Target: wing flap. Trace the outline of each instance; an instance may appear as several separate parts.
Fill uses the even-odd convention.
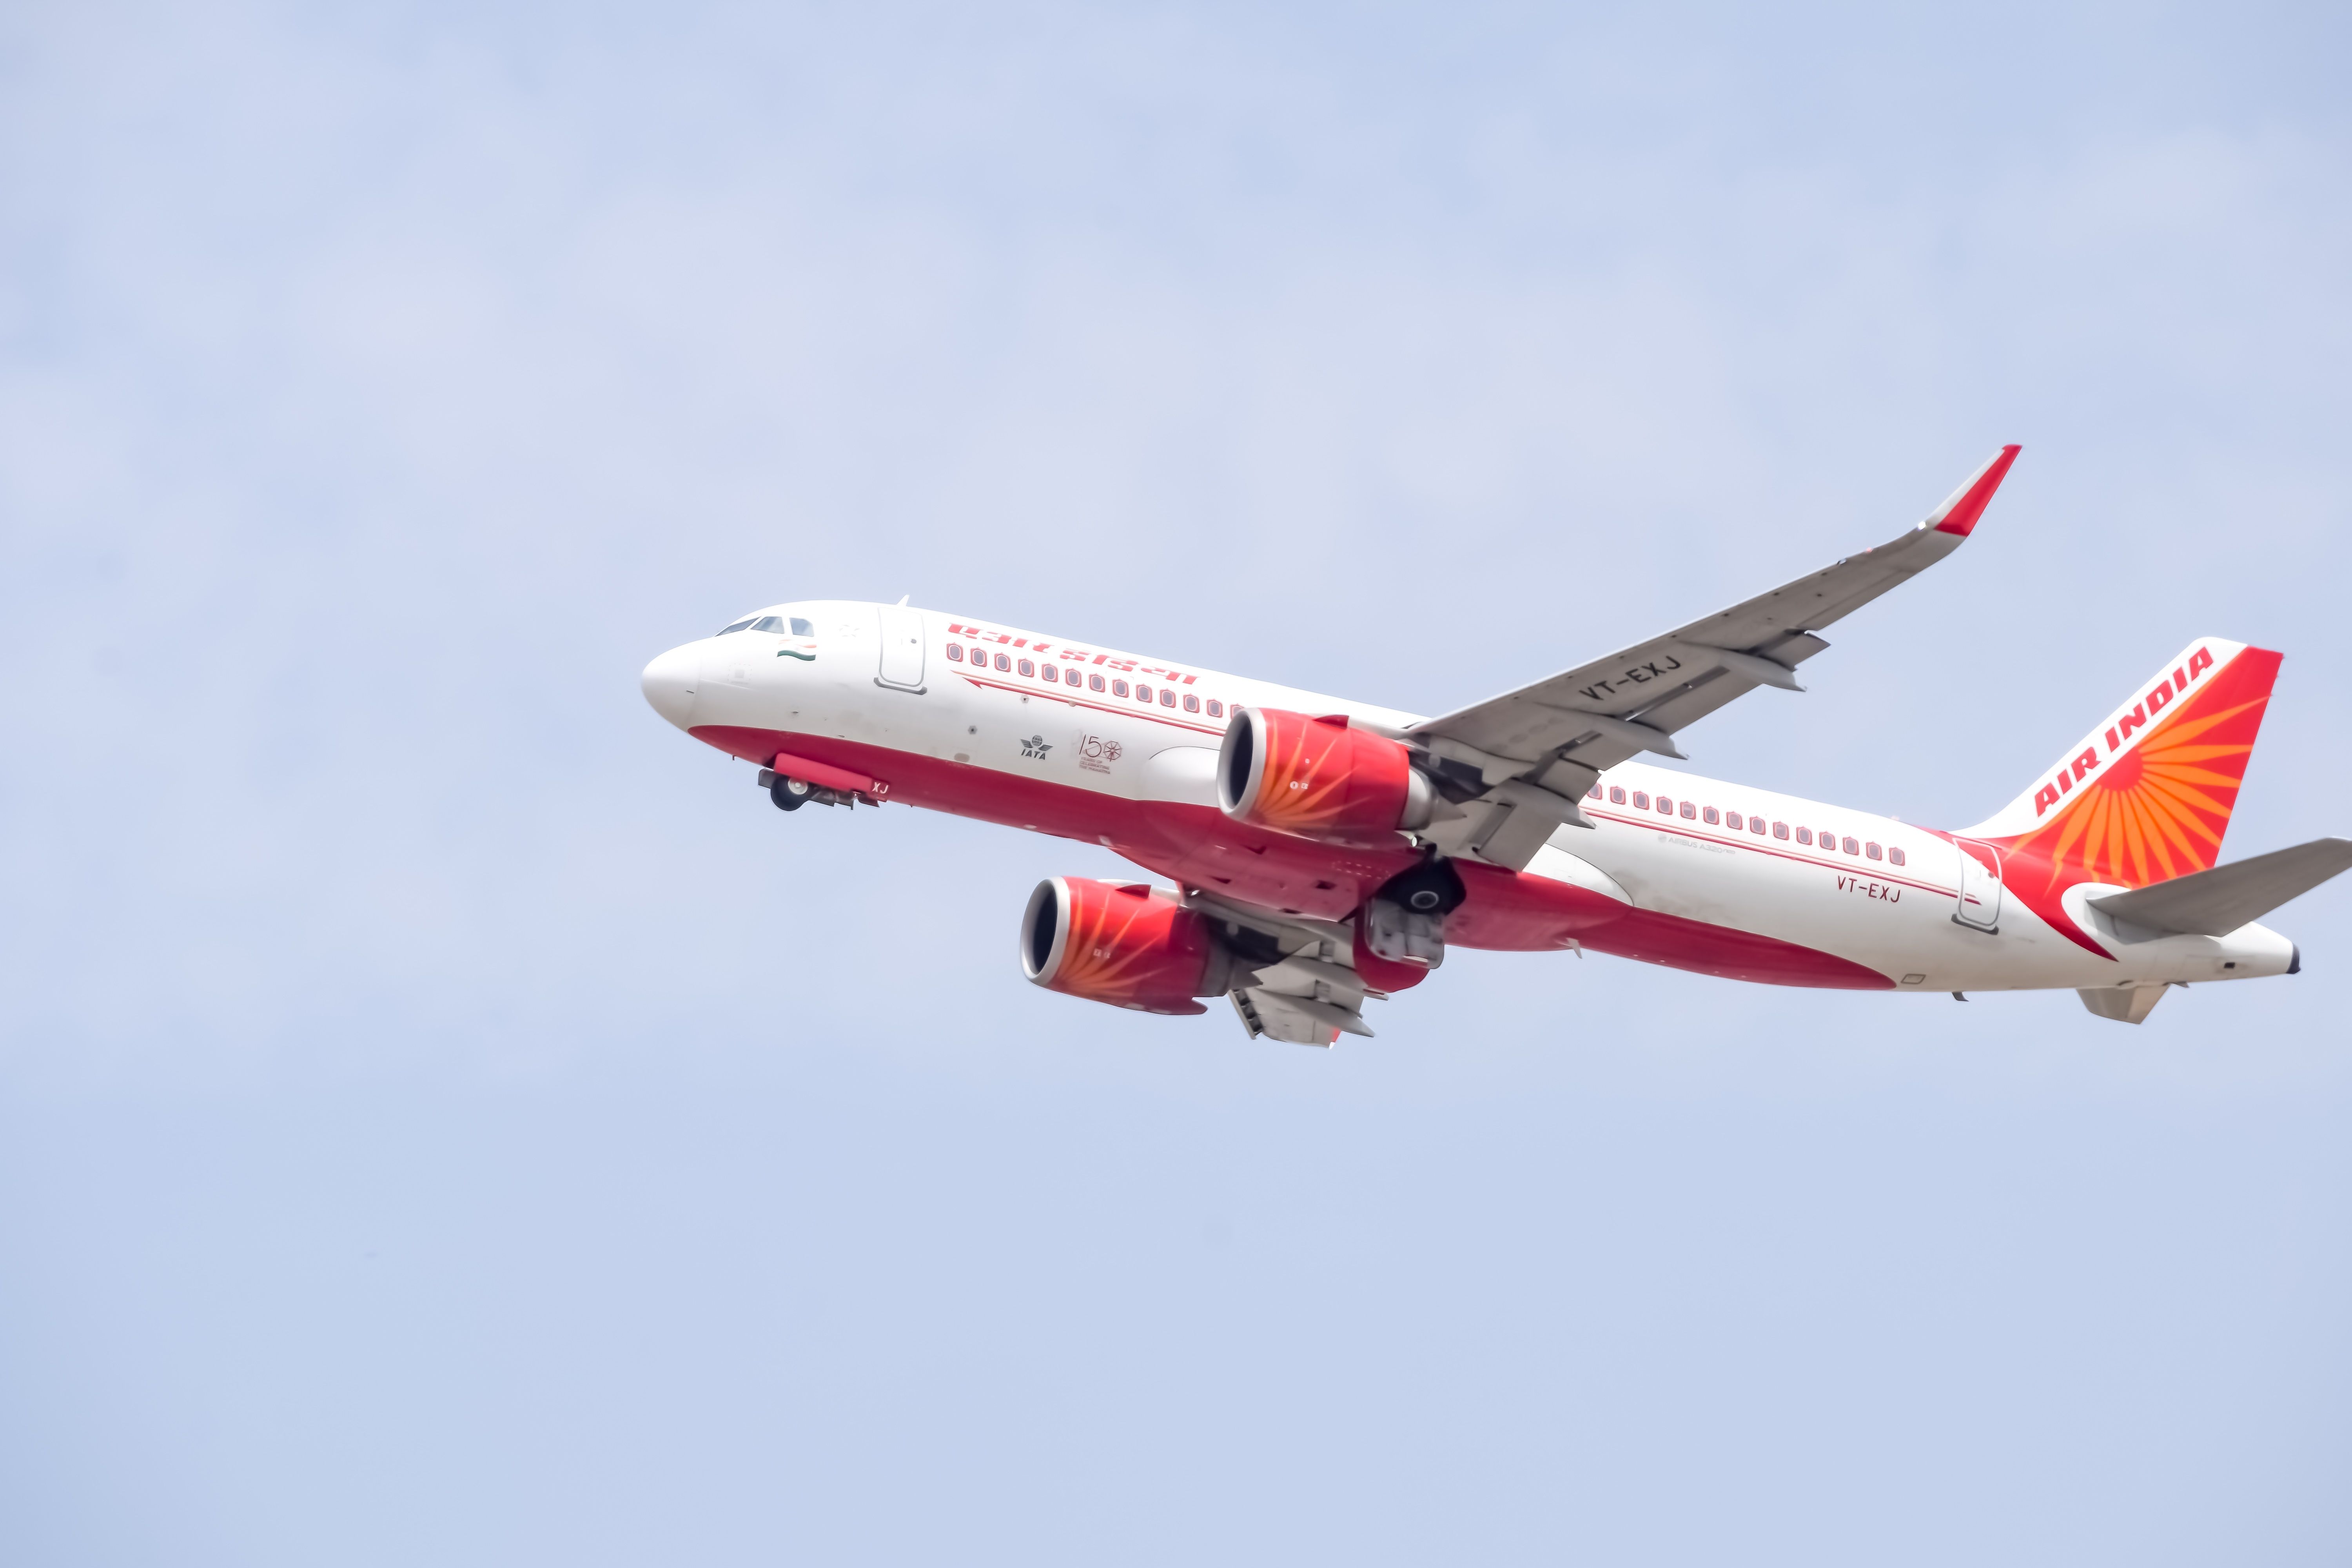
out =
[[[1187,887],[1181,900],[1184,906],[1227,925],[1230,938],[1250,931],[1264,939],[1255,951],[1236,952],[1236,980],[1228,994],[1247,1035],[1298,1044],[1329,1047],[1341,1031],[1369,1037],[1374,1033],[1361,1017],[1362,1002],[1373,993],[1353,969],[1355,933],[1349,926],[1285,914]]]

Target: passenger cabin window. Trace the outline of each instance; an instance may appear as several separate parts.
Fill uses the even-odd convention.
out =
[[[1680,809],[1680,816],[1685,819],[1696,819],[1698,814],[1695,804],[1685,800],[1681,803]]]
[[[1737,831],[1740,830],[1744,825],[1741,814],[1735,812],[1727,812],[1725,816],[1725,824],[1730,830]]]
[[[1011,667],[1009,656],[1000,651],[993,656],[994,668],[998,670],[1009,672]]]
[[[1159,700],[1161,706],[1168,708],[1173,708],[1176,704],[1176,694],[1171,689],[1162,688],[1160,692]]]
[[[1185,711],[1190,712],[1200,712],[1201,702],[1197,695],[1188,693],[1183,696],[1182,705]]]
[[[1848,855],[1857,855],[1861,853],[1861,847],[1857,839],[1852,837],[1845,837],[1842,842],[1842,847],[1843,852]]]
[[[1784,822],[1776,821],[1772,824],[1771,832],[1774,838],[1785,841],[1790,837],[1790,830],[1789,825]]]
[[[946,656],[950,660],[959,662],[962,661],[964,655],[961,645],[952,644],[947,646]]]
[[[1600,800],[1604,798],[1603,787],[1596,782],[1588,792],[1587,798],[1596,800]]]
[[[1139,701],[1148,704],[1153,700],[1153,695],[1152,689],[1148,685],[1139,684],[1136,689],[1136,695]]]
[[[1092,690],[1098,692],[1105,690],[1105,679],[1099,674],[1091,674],[1088,678],[1087,684]]]
[[[1635,809],[1647,810],[1651,805],[1650,798],[1645,792],[1637,790],[1633,793],[1632,804]]]
[[[1124,698],[1129,695],[1129,684],[1123,680],[1114,680],[1111,684],[1111,691],[1114,696]]]
[[[1662,795],[1657,797],[1656,807],[1659,814],[1672,816],[1675,809],[1675,803],[1668,797]]]
[[[1627,795],[1625,789],[1622,786],[1611,786],[1609,793],[1609,797],[1612,804],[1622,805],[1626,803]]]
[[[1759,837],[1767,834],[1767,824],[1761,817],[1751,816],[1748,820],[1750,831]],[[1782,835],[1785,837],[1785,829],[1781,829]]]
[[[1864,851],[1866,858],[1874,860],[1883,858],[1883,847],[1878,842],[1868,841],[1864,844]]]
[[[1058,683],[1059,676],[1057,667],[1049,664],[1044,667],[1042,673],[1044,679],[1050,683]]]
[[[1220,700],[1211,699],[1207,703],[1207,712],[1210,717],[1223,717],[1224,713],[1223,705]]]
[[[1033,677],[1035,672],[1035,668],[1032,660],[1024,658],[1018,661],[1017,666],[1017,672],[1024,677]]]
[[[1905,850],[1898,847],[1889,847],[1887,853],[1890,863],[1895,866],[1904,866],[1906,862],[1906,856]]]
[[[1795,837],[1798,844],[1810,846],[1812,842],[1812,834],[1810,828],[1800,826],[1795,831]]]

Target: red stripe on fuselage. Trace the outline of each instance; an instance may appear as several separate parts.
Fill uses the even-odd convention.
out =
[[[1129,859],[1171,879],[1266,908],[1330,921],[1348,920],[1380,885],[1420,858],[1402,840],[1394,850],[1340,847],[1248,829],[1212,807],[1124,798],[1071,785],[825,736],[736,727],[695,728],[695,737],[746,761],[761,762],[781,751],[861,773],[889,784],[888,800],[1107,846]],[[1764,984],[1850,989],[1891,989],[1887,976],[1834,955],[1761,935],[1635,908],[1571,884],[1458,860],[1468,897],[1447,921],[1448,942],[1469,949],[1552,952],[1570,945],[1701,973]]]

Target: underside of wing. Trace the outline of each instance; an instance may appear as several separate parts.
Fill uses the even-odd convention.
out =
[[[1328,1047],[1341,1032],[1369,1037],[1374,1033],[1360,1016],[1365,998],[1383,996],[1357,969],[1353,931],[1347,926],[1287,915],[1190,888],[1182,894],[1184,906],[1206,921],[1235,952],[1228,995],[1249,1036]]]
[[[1797,690],[1796,668],[1829,645],[1817,633],[1952,553],[1972,531],[2020,449],[2006,445],[1922,522],[1895,539],[1685,626],[1506,694],[1415,725],[1407,734],[1437,759],[1439,785],[1458,812],[1423,835],[1442,851],[1521,869],[1560,825],[1582,823],[1576,805],[1601,771],[1647,751],[1680,760],[1675,732],[1761,685]]]

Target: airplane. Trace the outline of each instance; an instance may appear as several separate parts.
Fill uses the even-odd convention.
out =
[[[1037,885],[1019,921],[1019,963],[1032,983],[1076,997],[1156,1014],[1197,1015],[1225,995],[1250,1037],[1328,1047],[1341,1033],[1371,1036],[1363,1008],[1424,982],[1451,948],[1610,954],[1725,978],[1780,985],[1925,993],[2073,988],[2095,1016],[2139,1025],[2171,986],[2299,973],[2299,948],[2257,919],[2352,866],[2352,840],[2330,837],[2221,866],[2218,853],[2283,656],[2219,637],[2200,637],[2153,673],[2003,808],[1951,832],[1643,763],[1643,755],[1685,762],[1678,733],[1760,686],[1799,691],[1798,668],[1829,646],[1820,632],[1954,552],[1969,538],[2021,449],[2002,447],[1922,521],[1890,542],[1649,640],[1433,719],[899,604],[808,600],[761,608],[651,660],[640,685],[659,716],[708,745],[753,764],[777,808],[906,804],[1106,847],[1173,886],[1055,876]]]

